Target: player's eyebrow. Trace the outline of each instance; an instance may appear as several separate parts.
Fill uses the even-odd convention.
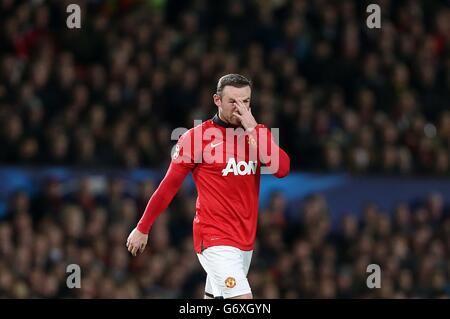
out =
[[[251,99],[248,97],[241,100],[243,101],[246,102],[244,101],[248,101]],[[228,99],[232,102],[236,101],[236,99],[232,98]]]

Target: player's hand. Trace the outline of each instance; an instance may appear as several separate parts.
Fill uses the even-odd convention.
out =
[[[126,246],[127,246],[129,252],[134,256],[136,256],[138,252],[141,253],[143,252],[147,244],[148,238],[148,234],[145,234],[141,232],[137,229],[135,228],[130,234],[127,240]]]
[[[257,125],[257,123],[254,117],[251,112],[251,109],[246,106],[242,100],[238,100],[234,103],[237,108],[237,112],[232,113],[240,120],[240,121],[245,130],[250,130],[254,129]]]

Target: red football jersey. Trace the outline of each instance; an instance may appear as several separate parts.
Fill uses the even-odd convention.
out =
[[[158,188],[150,199],[146,209],[138,225],[138,230],[144,233],[148,233],[155,219],[167,207],[188,173],[191,171],[197,190],[196,212],[193,224],[193,234],[194,246],[197,253],[210,246],[225,245],[231,246],[244,250],[253,250],[257,225],[261,163],[268,164],[275,164],[272,173],[278,177],[285,177],[289,172],[289,158],[285,152],[274,143],[270,132],[264,125],[259,125],[250,133],[230,127],[216,115],[213,119],[208,120],[189,130],[179,138],[167,173]]]

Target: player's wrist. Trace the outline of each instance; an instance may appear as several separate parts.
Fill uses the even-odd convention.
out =
[[[256,123],[255,126],[254,125],[251,129],[247,129],[247,132],[259,131],[258,130],[265,127],[264,124],[260,124]]]
[[[246,132],[250,132],[249,133],[255,130],[259,124],[255,121],[255,122],[246,127]]]
[[[148,235],[149,231],[150,230],[144,227],[140,224],[139,223],[135,229],[136,229],[136,230],[144,235]]]
[[[255,126],[250,129],[248,129],[247,128],[246,133],[248,136],[248,142],[251,146],[256,147],[257,147],[257,143],[259,132],[260,134],[259,130],[264,127],[266,127],[262,124],[256,124]]]

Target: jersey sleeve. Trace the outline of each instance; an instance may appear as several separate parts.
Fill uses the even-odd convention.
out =
[[[192,170],[196,165],[199,161],[201,154],[202,143],[200,134],[200,139],[196,138],[195,129],[192,129],[181,135],[177,143],[174,147],[171,157],[172,157],[171,163],[175,170],[183,170],[187,169]]]
[[[254,140],[256,142],[250,143],[257,146],[258,152],[258,156],[261,162],[266,165],[266,166],[272,174],[278,178],[284,177],[288,175],[290,170],[290,159],[286,152],[280,147],[276,144],[273,138],[271,131],[264,125],[258,124],[255,128],[250,134],[249,138]]]
[[[154,222],[161,213],[166,209],[181,186],[188,173],[195,167],[198,154],[199,146],[195,147],[193,130],[189,130],[180,137],[172,153],[172,159],[166,174],[156,190],[148,201],[146,208],[137,226],[137,229],[144,234],[148,234]]]

